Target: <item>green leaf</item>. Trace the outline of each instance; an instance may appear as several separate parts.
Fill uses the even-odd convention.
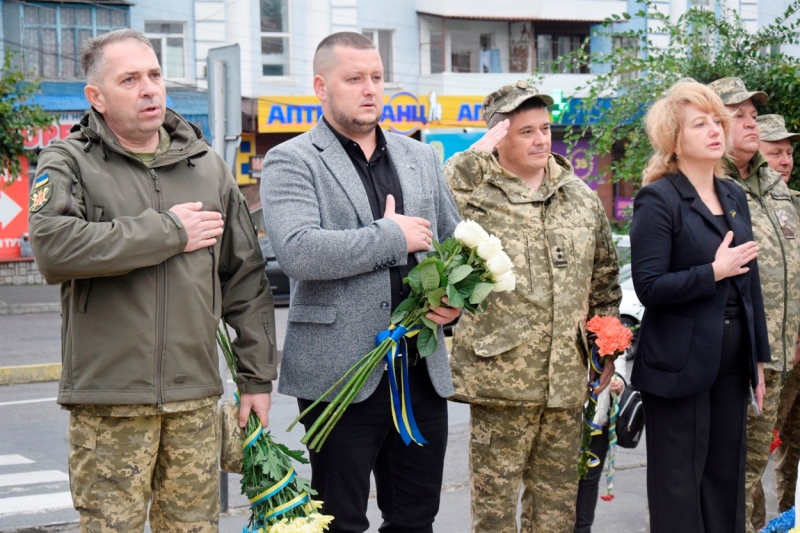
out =
[[[436,331],[438,328],[438,324],[429,319],[422,315],[421,320],[426,327],[427,328],[431,330]]]
[[[439,287],[440,275],[436,263],[430,263],[422,264],[419,273],[419,278],[423,291],[428,291],[433,290]],[[423,262],[428,260],[426,258]]]
[[[447,294],[449,301],[449,306],[459,308],[463,307],[464,303],[464,297],[460,294],[455,286],[451,284],[448,284],[447,289]]]
[[[475,287],[472,293],[469,298],[469,302],[475,304],[479,304],[491,293],[493,288],[493,284],[483,282],[485,283],[478,283]]]
[[[416,267],[410,271],[407,278],[406,277],[404,281],[410,285],[411,291],[415,294],[422,294],[422,285],[420,281],[420,270]]]
[[[436,334],[430,329],[426,327],[422,329],[418,335],[417,348],[421,357],[426,357],[432,354],[436,351],[438,344]]]
[[[393,312],[390,318],[391,323],[394,324],[401,322],[408,312],[412,310],[416,307],[417,303],[416,299],[412,297],[408,297],[402,302],[401,302]]]
[[[450,284],[455,284],[464,279],[473,272],[473,267],[469,265],[462,265],[452,270],[448,276],[448,280]]]
[[[439,287],[433,291],[428,294],[428,301],[431,307],[439,307],[441,304],[441,300],[443,296],[445,296],[446,292],[445,288]]]

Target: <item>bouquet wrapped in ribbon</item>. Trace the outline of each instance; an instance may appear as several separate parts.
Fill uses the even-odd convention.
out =
[[[385,363],[388,373],[395,426],[407,446],[412,441],[421,445],[426,443],[415,422],[409,393],[406,339],[416,336],[418,352],[422,358],[432,354],[437,350],[437,324],[425,317],[430,308],[442,305],[442,300],[446,295],[450,306],[465,309],[471,313],[486,310],[486,297],[493,291],[514,291],[515,283],[511,260],[503,250],[499,238],[490,235],[478,224],[472,221],[462,221],[455,229],[454,236],[440,243],[433,239],[433,250],[410,271],[404,282],[409,284],[411,293],[393,312],[387,329],[377,335],[375,348],[365,355],[310,406],[293,421],[289,430],[337,388],[341,388],[300,441],[318,452],[333,428],[374,370]],[[399,376],[395,368],[394,359],[400,359]]]
[[[245,430],[246,437],[242,443],[243,453],[243,477],[241,481],[242,493],[248,498],[251,508],[249,523],[242,533],[321,533],[326,530],[333,517],[319,513],[322,503],[311,498],[315,493],[307,479],[297,476],[291,460],[307,465],[302,451],[290,450],[282,444],[275,442],[268,431],[264,430],[258,416],[251,410]],[[229,333],[227,327],[218,329],[216,337],[235,382],[237,366],[233,355]],[[238,404],[239,400],[238,393],[234,393]]]
[[[631,346],[632,332],[620,322],[619,318],[608,316],[594,316],[586,323],[586,329],[595,335],[594,343],[590,359],[590,366],[595,376],[589,380],[590,397],[584,409],[579,461],[578,466],[578,475],[581,479],[587,474],[590,468],[597,467],[600,462],[598,457],[589,450],[593,436],[602,434],[603,428],[594,422],[598,404],[598,390],[600,386],[600,377],[607,360],[612,361],[622,354]],[[613,393],[609,415],[609,446],[608,457],[609,473],[607,477],[607,492],[601,498],[608,501],[614,498],[612,494],[616,438],[616,419],[619,412],[619,404],[616,397]]]

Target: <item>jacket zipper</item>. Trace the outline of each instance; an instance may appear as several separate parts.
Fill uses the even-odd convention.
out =
[[[156,266],[157,283],[156,290],[156,324],[157,328],[156,345],[156,385],[157,407],[160,411],[163,406],[162,388],[163,356],[165,345],[166,311],[166,262],[163,262]],[[153,169],[149,168],[152,179],[154,191],[154,206],[157,212],[162,212],[162,204],[161,189],[157,173]]]
[[[214,246],[209,246],[208,249],[212,259],[211,277],[212,279],[212,315],[215,311],[216,305],[216,277],[217,275],[215,265],[216,265],[215,254]]]
[[[783,316],[781,332],[782,353],[783,365],[782,376],[785,376],[787,371],[786,356],[786,325],[788,318],[787,314],[788,298],[787,294],[788,286],[788,274],[786,260],[786,251],[781,237],[782,233],[777,226],[767,207],[763,197],[772,187],[761,191],[761,195],[756,195],[750,186],[745,180],[740,180],[746,185],[748,192],[757,198],[766,215],[772,226],[775,233],[778,237],[778,241],[780,246],[783,260]]]

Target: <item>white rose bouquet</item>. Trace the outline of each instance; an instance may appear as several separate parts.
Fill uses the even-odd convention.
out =
[[[406,339],[415,336],[420,357],[425,357],[436,352],[438,324],[425,317],[430,308],[442,305],[442,300],[446,295],[450,306],[461,308],[474,313],[484,311],[487,305],[486,298],[491,292],[514,291],[516,281],[512,269],[513,265],[497,237],[491,236],[476,222],[468,220],[458,224],[452,237],[440,243],[433,239],[433,250],[410,271],[404,282],[410,285],[411,293],[392,313],[388,329],[378,334],[376,347],[357,362],[319,398],[293,421],[288,431],[339,386],[340,389],[301,440],[313,450],[319,451],[331,431],[371,374],[382,362],[386,363],[389,376],[393,414],[396,427],[407,445],[412,441],[422,444],[427,443],[419,432],[414,420],[408,386]],[[394,361],[397,357],[401,363],[400,377],[396,374]]]

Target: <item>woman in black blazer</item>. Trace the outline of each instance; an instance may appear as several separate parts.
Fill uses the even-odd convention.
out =
[[[730,118],[717,94],[695,81],[680,81],[649,110],[646,119],[648,133],[655,152],[645,171],[644,186],[636,196],[631,231],[632,274],[637,296],[645,307],[631,382],[642,391],[647,429],[647,483],[652,533],[744,533],[744,473],[746,446],[746,411],[752,386],[759,409],[764,391],[762,365],[770,359],[766,325],[748,205],[741,187],[723,177],[722,160],[730,130]]]

